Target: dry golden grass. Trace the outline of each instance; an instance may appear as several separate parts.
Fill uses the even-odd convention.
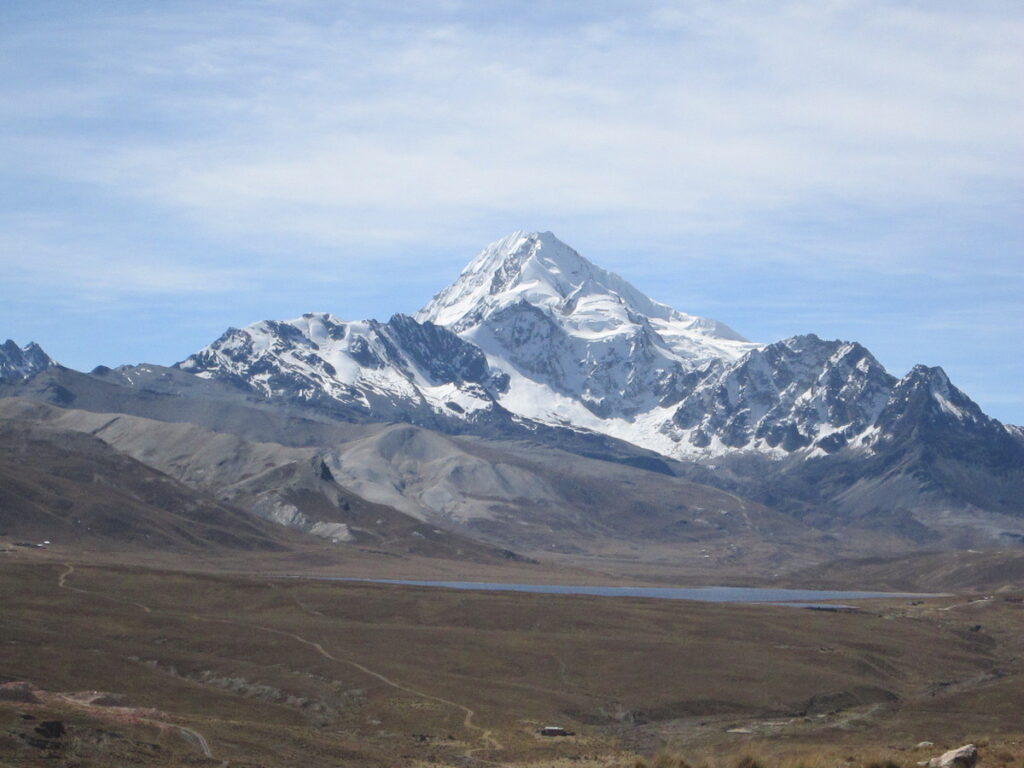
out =
[[[747,754],[768,768],[879,768],[891,759],[901,768],[988,733],[982,768],[1022,768],[1012,736],[1020,731],[1024,700],[1020,603],[952,598],[911,607],[907,601],[871,604],[863,613],[833,614],[783,608],[446,590],[219,575],[77,563],[73,572],[61,564],[26,558],[0,561],[0,680],[27,680],[51,693],[102,690],[123,695],[132,706],[160,711],[151,720],[194,729],[206,737],[218,764],[304,767],[497,763],[512,766],[674,766],[682,755],[690,768],[732,768]],[[53,699],[42,705],[0,704],[0,766],[60,765],[23,740],[33,732],[21,715],[64,720],[70,725],[63,756],[69,766],[171,765],[203,760],[181,730],[122,720]],[[535,731],[546,724],[562,724],[579,734],[571,739],[542,739]],[[934,751],[914,752],[912,746],[925,738],[937,742]],[[666,742],[676,751],[644,759]]]

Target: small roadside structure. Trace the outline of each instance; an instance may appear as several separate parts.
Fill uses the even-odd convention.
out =
[[[541,728],[538,730],[539,735],[549,737],[557,737],[574,736],[575,733],[559,726],[548,725]]]

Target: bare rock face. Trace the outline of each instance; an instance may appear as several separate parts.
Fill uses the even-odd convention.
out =
[[[0,380],[16,381],[29,379],[39,372],[57,365],[36,343],[32,342],[23,347],[19,347],[13,340],[9,339],[0,346]]]
[[[949,751],[938,757],[931,759],[928,763],[928,768],[974,768],[978,758],[978,751],[975,745],[969,744]]]
[[[454,421],[460,424],[497,413],[496,398],[507,386],[507,374],[491,370],[483,351],[445,328],[400,314],[387,321],[345,322],[325,313],[309,313],[287,322],[263,321],[241,329],[231,328],[217,340],[176,366],[201,378],[221,380],[257,394],[285,402],[315,407],[335,415],[360,416],[440,427]]]

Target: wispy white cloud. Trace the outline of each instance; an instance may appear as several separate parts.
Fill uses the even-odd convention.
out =
[[[195,260],[162,254],[159,246],[145,253],[116,237],[104,238],[100,232],[83,227],[68,232],[59,218],[40,216],[0,216],[0,253],[8,264],[5,274],[5,284],[22,302],[27,297],[39,301],[39,289],[45,290],[49,300],[58,300],[66,307],[74,303],[83,311],[122,303],[126,298],[136,302],[141,297],[164,297],[178,301],[189,297],[252,289],[255,276],[252,269],[246,264],[204,263],[202,259]]]
[[[95,18],[86,35],[61,31],[81,62],[81,91],[68,108],[51,99],[51,120],[107,112],[98,129],[53,130],[40,151],[37,139],[9,138],[28,164],[187,213],[207,227],[275,232],[337,245],[386,232],[389,238],[419,239],[431,223],[487,217],[601,216],[620,226],[687,231],[692,228],[733,228],[752,217],[826,199],[890,210],[990,198],[1004,205],[1024,159],[1023,17],[954,6],[793,0],[761,6],[732,2],[663,7],[645,3],[603,5],[592,16],[546,27],[532,24],[529,4],[515,22],[436,11],[432,20],[392,13],[371,17],[358,10],[316,17],[285,16],[273,5],[197,15],[171,11]],[[132,120],[151,121],[153,130],[133,131]],[[109,128],[121,125],[125,137],[111,142]]]
[[[933,340],[936,360],[950,325],[998,337],[998,320],[976,306],[1018,307],[1004,292],[1024,293],[1024,89],[1024,9],[1016,2],[829,0],[550,3],[497,0],[204,2],[181,0],[149,5],[117,0],[103,3],[9,3],[0,8],[0,196],[0,267],[25,301],[56,296],[97,305],[185,298],[219,324],[224,295],[239,296],[230,323],[317,308],[358,316],[413,309],[447,281],[478,246],[517,227],[553,229],[590,257],[686,310],[715,312],[754,338],[764,338],[800,323],[848,336],[889,322]],[[950,301],[959,315],[923,311],[938,301]],[[1024,330],[1010,321],[1003,338],[1024,343]],[[409,286],[394,286],[393,272],[404,274]]]

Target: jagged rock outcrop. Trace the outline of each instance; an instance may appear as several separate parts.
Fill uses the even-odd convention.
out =
[[[13,340],[9,339],[0,348],[0,380],[15,381],[28,379],[40,372],[56,365],[54,361],[46,354],[38,344],[31,342],[23,347],[19,347]]]
[[[439,426],[453,419],[472,419],[477,413],[495,411],[495,397],[507,387],[507,376],[491,370],[482,351],[446,329],[399,314],[387,321],[344,322],[327,313],[310,313],[287,322],[263,321],[241,329],[231,328],[216,341],[178,365],[181,370],[203,377],[225,380],[268,397],[391,420]]]

